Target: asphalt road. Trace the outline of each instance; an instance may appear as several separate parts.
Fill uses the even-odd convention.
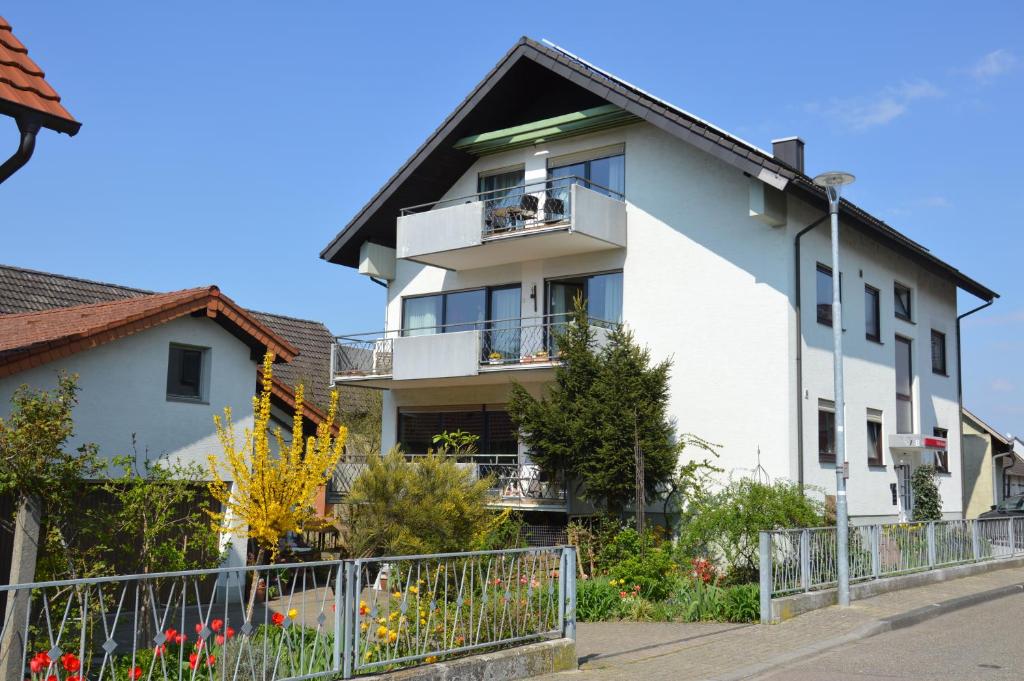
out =
[[[1024,678],[1024,594],[999,599],[941,616],[912,627],[883,634],[835,649],[756,678],[760,681],[866,681],[872,679],[919,681],[986,681],[1019,680]]]

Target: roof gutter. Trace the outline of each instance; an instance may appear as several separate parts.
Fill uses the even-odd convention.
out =
[[[797,342],[796,351],[796,390],[797,432],[798,484],[803,490],[804,480],[804,448],[803,425],[803,385],[802,348],[803,344],[801,307],[802,303],[801,286],[801,238],[828,218],[830,213],[826,213],[796,234],[794,238],[795,262],[795,301]]]
[[[41,126],[38,120],[22,117],[18,117],[17,122],[20,133],[20,142],[17,151],[0,166],[0,183],[2,183],[29,162],[34,152],[36,136]]]

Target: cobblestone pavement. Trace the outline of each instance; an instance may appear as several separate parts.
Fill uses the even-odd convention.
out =
[[[644,681],[706,679],[737,679],[764,673],[768,664],[785,664],[861,638],[866,630],[884,620],[913,610],[956,598],[1016,584],[1024,584],[1024,568],[1012,568],[886,594],[854,602],[848,609],[833,607],[808,613],[777,625],[746,625],[711,623],[675,624],[649,623],[581,623],[578,628],[578,653],[581,670],[544,677],[546,681],[640,679]]]

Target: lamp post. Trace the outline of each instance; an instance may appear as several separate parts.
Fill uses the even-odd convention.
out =
[[[847,470],[843,372],[842,331],[839,255],[839,222],[838,217],[841,187],[853,183],[854,175],[843,172],[827,172],[814,177],[814,183],[824,188],[828,198],[831,224],[832,284],[832,321],[834,356],[835,445],[836,451],[836,508],[837,542],[836,552],[838,591],[838,602],[841,607],[849,606],[848,510],[846,484]]]

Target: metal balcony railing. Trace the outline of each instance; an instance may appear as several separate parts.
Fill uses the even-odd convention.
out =
[[[395,339],[418,336],[437,336],[449,333],[479,331],[478,360],[482,368],[546,364],[558,361],[559,355],[556,337],[571,321],[573,315],[566,313],[524,319],[516,318],[462,322],[372,333],[356,334],[336,337],[332,352],[332,374],[336,380],[364,377],[387,377],[392,375]],[[592,318],[588,321],[594,327],[605,330],[614,328],[618,323]]]
[[[565,176],[498,189],[422,204],[401,209],[400,215],[405,216],[469,203],[484,202],[482,233],[483,238],[497,237],[568,222],[572,216],[571,186],[577,185],[620,201],[625,200],[622,193],[578,176]]]
[[[477,476],[482,477],[490,476],[493,480],[491,491],[503,501],[535,501],[564,502],[566,498],[566,485],[562,475],[550,475],[540,470],[537,466],[530,464],[512,463],[514,464],[477,464]]]

